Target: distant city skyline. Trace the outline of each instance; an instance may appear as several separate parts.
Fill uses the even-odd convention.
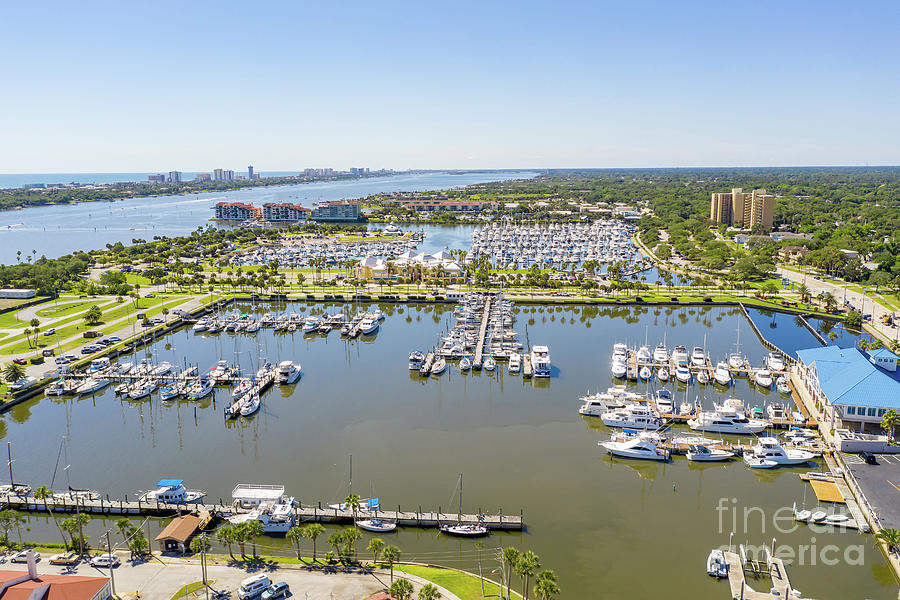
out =
[[[272,0],[248,10],[247,4],[167,3],[124,7],[60,2],[10,4],[4,15],[9,24],[0,38],[4,77],[8,91],[0,97],[0,171],[5,173],[166,172],[205,164],[245,173],[249,161],[260,171],[291,171],[318,164],[346,170],[361,163],[396,169],[608,168],[655,167],[891,165],[900,164],[900,112],[895,108],[900,89],[895,57],[900,55],[900,6],[893,2],[872,2],[851,6],[840,2],[668,3],[524,2],[513,5],[464,1],[447,5],[349,2],[312,8],[304,4]]]

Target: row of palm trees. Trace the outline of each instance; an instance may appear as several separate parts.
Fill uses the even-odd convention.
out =
[[[534,593],[542,600],[551,600],[557,596],[560,591],[555,573],[549,569],[538,572],[541,565],[540,559],[537,554],[530,550],[520,552],[517,548],[509,546],[502,549],[500,553],[501,567],[501,600],[503,596],[504,584],[506,589],[506,599],[511,600],[512,580],[513,572],[522,579],[522,597],[527,600],[529,596],[529,582],[534,577]]]

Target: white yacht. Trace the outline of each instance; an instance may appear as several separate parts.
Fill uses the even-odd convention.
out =
[[[110,365],[110,361],[109,357],[101,357],[92,360],[89,367],[88,372],[91,373],[95,373],[107,369]]]
[[[140,496],[140,501],[145,502],[156,502],[168,504],[188,504],[200,502],[206,494],[204,492],[193,490],[187,490],[183,484],[184,479],[162,479],[156,483],[157,489],[145,493]]]
[[[691,445],[686,455],[688,460],[694,462],[719,462],[731,460],[734,456],[733,452],[713,448],[703,445]]]
[[[75,393],[81,395],[90,394],[104,388],[109,384],[109,380],[104,378],[97,378],[89,377],[83,381],[81,385],[76,388]]]
[[[772,375],[771,371],[767,369],[760,369],[756,371],[754,377],[754,381],[756,385],[762,388],[766,389],[770,389],[773,382]]]
[[[705,366],[706,362],[706,358],[705,351],[700,346],[696,346],[692,349],[691,356],[691,364],[696,367],[700,367]]]
[[[653,361],[657,363],[668,363],[669,359],[669,354],[667,349],[664,343],[660,343],[653,351]]]
[[[425,360],[425,356],[423,352],[419,350],[415,350],[409,354],[408,361],[408,368],[411,372],[412,370],[418,371],[422,366]]]
[[[583,398],[583,402],[578,411],[580,415],[587,416],[600,417],[609,410],[604,401],[600,399],[597,395],[590,395]]]
[[[172,368],[172,363],[165,361],[163,361],[151,371],[150,375],[157,377],[162,376],[170,372]]]
[[[686,347],[682,345],[676,345],[672,353],[672,360],[676,365],[683,364],[687,364],[689,360],[689,356]]]
[[[767,421],[748,419],[743,413],[724,406],[717,406],[714,411],[702,411],[693,418],[688,420],[688,425],[692,430],[726,434],[754,434],[762,432],[768,425]]]
[[[123,363],[118,363],[116,367],[116,373],[119,375],[126,375],[130,372],[133,367],[133,362],[125,362]]]
[[[241,398],[252,389],[254,384],[251,380],[246,378],[242,378],[238,384],[232,390],[232,400],[235,401]]]
[[[670,453],[666,450],[660,450],[655,442],[639,437],[635,437],[631,439],[623,442],[613,441],[599,442],[598,444],[606,449],[610,455],[619,457],[659,461],[667,461]]]
[[[735,352],[729,355],[728,360],[728,364],[731,368],[736,369],[743,369],[745,362],[744,356],[739,353]]]
[[[790,389],[786,375],[782,375],[777,378],[776,383],[776,387],[777,391],[781,394],[790,394]]]
[[[260,398],[258,393],[252,393],[242,401],[240,412],[241,416],[248,417],[257,412],[260,407]]]
[[[681,364],[676,367],[675,374],[676,379],[680,382],[685,383],[689,383],[692,376],[690,370],[688,366],[684,364]]]
[[[656,409],[660,414],[669,414],[674,412],[674,405],[671,393],[668,389],[662,388],[657,390],[655,399]]]
[[[533,373],[533,377],[539,377],[546,378],[550,377],[551,365],[549,349],[546,345],[537,345],[532,347],[531,358]]]
[[[784,447],[774,438],[763,437],[758,439],[757,443],[752,450],[752,455],[759,459],[764,460],[772,461],[779,465],[797,465],[806,464],[817,456],[809,451]]]
[[[160,389],[160,400],[165,402],[173,400],[179,396],[183,393],[183,389],[181,385],[175,384],[170,384],[165,386]]]
[[[359,528],[369,532],[382,533],[389,533],[395,531],[397,527],[397,523],[395,521],[391,521],[380,519],[364,519],[366,520],[361,520],[356,523]]]
[[[713,549],[708,556],[707,561],[707,571],[708,575],[718,578],[727,578],[729,569],[723,551],[719,549]]]
[[[488,356],[483,363],[483,367],[485,371],[494,371],[496,368],[496,360],[492,357]]]
[[[699,384],[704,385],[708,384],[710,380],[709,374],[705,368],[699,370],[696,377]]]
[[[148,380],[137,385],[131,389],[128,395],[133,399],[140,399],[148,396],[157,389],[158,385],[157,380]]]
[[[611,370],[613,377],[618,378],[624,378],[627,373],[627,366],[625,362],[621,360],[617,360],[614,358],[612,363]]]
[[[358,325],[360,332],[364,335],[369,335],[375,333],[379,329],[380,325],[377,319],[367,317],[361,320]]]
[[[645,346],[641,346],[637,352],[637,364],[645,364],[651,362],[652,355],[647,345],[643,345]]]
[[[658,379],[662,382],[668,381],[670,375],[668,370],[665,366],[658,368],[657,375]]]
[[[520,354],[516,352],[513,352],[509,355],[508,370],[511,373],[519,373],[521,369],[521,365],[522,363]]]
[[[601,414],[601,418],[604,424],[609,427],[636,429],[658,429],[662,423],[658,413],[645,404],[638,404],[629,404],[622,408],[617,409]]]
[[[460,361],[459,368],[461,372],[465,372],[470,370],[472,366],[471,361],[469,357],[464,356]]]
[[[214,391],[215,384],[215,380],[207,377],[200,377],[186,390],[186,397],[191,400],[199,400],[207,396]]]
[[[717,363],[717,365],[714,374],[714,379],[717,384],[724,386],[729,386],[733,380],[727,364],[721,361]]]
[[[278,364],[277,381],[280,384],[293,384],[301,377],[301,368],[300,364],[287,360]]]
[[[627,360],[628,353],[628,349],[626,344],[622,343],[616,343],[613,347],[613,360],[616,361],[617,359],[623,362]]]
[[[208,329],[210,322],[207,318],[201,318],[192,326],[192,330],[197,333],[205,331]]]
[[[431,367],[430,372],[431,375],[436,375],[440,374],[444,372],[446,368],[446,360],[440,356],[439,358],[435,359]]]
[[[310,316],[306,319],[302,325],[301,329],[303,333],[312,333],[318,330],[321,323],[317,317]]]
[[[785,370],[785,364],[783,359],[781,355],[774,352],[770,352],[766,359],[766,365],[769,370],[778,372]]]
[[[652,378],[652,371],[648,365],[642,365],[639,370],[638,373],[639,378],[643,381],[646,381]]]
[[[283,502],[262,502],[254,509],[246,513],[240,513],[228,518],[229,522],[234,525],[252,521],[258,521],[262,524],[264,533],[287,533],[295,523],[293,512],[294,498],[290,498]]]

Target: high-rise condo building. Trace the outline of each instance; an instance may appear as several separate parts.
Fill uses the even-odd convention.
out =
[[[774,207],[774,195],[768,194],[764,188],[756,189],[749,193],[743,192],[742,188],[733,188],[730,193],[711,193],[710,219],[714,221],[743,229],[749,229],[756,225],[760,225],[764,231],[772,230]]]

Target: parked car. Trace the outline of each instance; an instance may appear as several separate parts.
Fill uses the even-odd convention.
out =
[[[27,559],[28,551],[26,550],[15,553],[10,559],[10,562],[15,563],[26,563]],[[35,558],[35,562],[40,561],[41,557],[39,553],[34,552]]]
[[[77,564],[80,560],[80,556],[76,553],[61,553],[53,556],[49,559],[50,564],[59,565],[73,565]]]
[[[43,335],[46,336],[51,336],[55,334],[56,332],[55,328],[51,328],[47,330],[46,330]]]
[[[115,336],[111,336],[105,339],[110,342],[113,343],[117,343],[122,341],[121,337]]]
[[[878,464],[876,456],[872,453],[867,451],[863,451],[859,453],[860,458],[862,458],[866,464],[874,465]]]
[[[50,349],[46,349],[42,350],[42,356],[46,357],[50,357],[55,355],[55,350],[51,348]]]
[[[163,319],[159,317],[153,317],[155,318],[151,319],[151,323],[156,324],[161,324],[163,323]]]
[[[19,365],[27,365],[27,360],[24,358],[17,358],[12,361],[12,362]]]
[[[89,565],[96,567],[114,567],[120,565],[120,560],[118,556],[114,554],[107,553],[92,557]]]
[[[268,587],[261,595],[262,600],[271,600],[285,597],[290,590],[289,585],[285,582],[278,582]]]

